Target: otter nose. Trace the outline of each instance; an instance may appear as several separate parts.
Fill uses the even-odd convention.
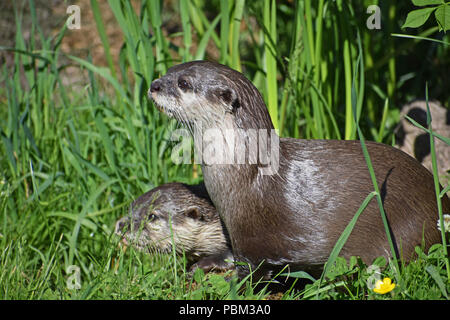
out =
[[[158,79],[152,82],[150,90],[151,92],[155,92],[160,91],[161,87],[161,81]]]
[[[116,222],[115,229],[115,233],[120,235],[125,231],[127,231],[123,229],[129,228],[129,217],[124,217],[120,219]]]

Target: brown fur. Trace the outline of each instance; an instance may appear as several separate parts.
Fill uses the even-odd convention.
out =
[[[162,252],[170,252],[172,248],[172,238],[177,254],[185,254],[189,262],[194,263],[192,269],[199,267],[205,270],[216,269],[231,269],[231,264],[224,259],[232,259],[226,232],[215,209],[210,200],[203,184],[195,185],[189,185],[178,183],[169,183],[153,189],[142,195],[132,203],[129,215],[117,220],[115,232],[122,237],[124,242],[132,245],[139,249]]]
[[[270,276],[287,264],[293,270],[301,269],[315,273],[320,271],[336,241],[369,193],[374,190],[359,141],[307,140],[281,138],[279,170],[275,175],[261,175],[262,164],[222,164],[202,165],[205,184],[211,199],[224,222],[229,233],[235,259],[248,263],[253,270],[263,261],[259,274],[263,276]],[[231,128],[254,129],[273,129],[267,109],[259,92],[242,74],[225,66],[213,62],[195,61],[170,68],[165,76],[153,82],[149,94],[158,107],[192,129],[216,128],[223,130]],[[436,228],[438,216],[432,175],[416,160],[401,151],[386,145],[368,142],[368,147],[397,253],[407,260],[413,256],[415,246],[422,244],[422,234],[426,248],[440,240],[440,234]],[[367,264],[379,256],[391,257],[377,202],[373,199],[361,216],[341,253],[345,257],[359,254]],[[450,201],[444,196],[443,201],[444,212],[450,212]],[[242,276],[249,270],[241,265],[238,270]],[[180,86],[180,79],[188,82],[189,86]]]

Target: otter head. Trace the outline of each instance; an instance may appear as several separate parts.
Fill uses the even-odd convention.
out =
[[[268,111],[260,94],[253,84],[240,73],[228,67],[214,62],[204,61],[194,61],[172,66],[164,76],[153,81],[149,90],[148,95],[154,102],[158,109],[188,126],[201,126],[205,128],[221,128],[233,126],[239,128],[272,129],[273,127]]]
[[[116,222],[115,233],[121,237],[123,242],[138,249],[166,253],[171,252],[174,246],[178,254],[185,253],[188,260],[215,252],[226,245],[226,240],[222,228],[219,217],[210,201],[200,192],[196,193],[196,186],[189,186],[178,183],[171,183],[156,188],[144,194],[132,203],[129,214]]]

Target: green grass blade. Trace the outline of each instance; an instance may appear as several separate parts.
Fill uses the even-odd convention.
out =
[[[440,192],[439,197],[441,198],[448,192],[450,191],[450,185],[448,185]]]
[[[360,207],[353,217],[344,230],[341,234],[338,240],[334,246],[324,266],[324,269],[320,278],[319,285],[319,289],[321,283],[323,280],[329,269],[335,262],[340,252],[344,246],[354,227],[359,217],[365,209],[374,196],[376,196],[376,192],[374,191],[368,195],[362,203]]]
[[[432,164],[434,184],[435,188],[436,199],[438,211],[442,242],[444,252],[447,276],[450,281],[450,258],[448,254],[447,246],[446,233],[444,225],[444,219],[443,214],[442,201],[440,195],[439,170],[438,170],[436,154],[432,124],[431,114],[428,102],[428,84],[427,82],[425,88],[425,92],[427,111],[427,123],[429,130],[430,147]]]
[[[409,38],[413,39],[420,40],[430,41],[442,44],[447,46],[450,45],[450,42],[448,42],[440,40],[427,37],[410,35],[404,34],[400,34],[392,33],[391,35],[395,37]],[[434,32],[434,29],[433,30]]]
[[[389,108],[388,109],[389,101],[387,97],[385,100],[382,117],[379,130],[378,133],[377,142],[382,142],[384,135],[384,130],[386,126],[387,117]]]
[[[263,11],[264,26],[267,32],[265,32],[264,37],[265,66],[266,76],[267,98],[269,114],[270,114],[275,129],[279,129],[278,120],[278,93],[277,78],[276,45],[276,39],[277,35],[276,30],[276,4],[275,0],[264,0],[264,13]]]
[[[95,115],[95,122],[100,134],[102,143],[106,152],[106,158],[109,164],[114,172],[117,172],[116,160],[115,160],[113,144],[109,135],[106,127],[100,114]]]
[[[450,145],[450,138],[446,137],[443,136],[424,127],[417,122],[413,119],[406,115],[405,114],[405,118],[409,120],[412,124],[428,133],[429,134],[431,134],[447,144]]]
[[[192,44],[191,28],[191,24],[189,16],[189,0],[181,0],[180,3],[180,11],[181,21],[183,32],[183,39],[184,47],[183,60],[186,61],[191,61],[192,59],[190,52],[190,48]]]
[[[203,60],[205,56],[206,48],[208,44],[210,37],[217,25],[221,18],[219,14],[213,21],[208,28],[201,39],[198,45],[196,54],[194,60]]]
[[[434,265],[427,265],[425,268],[425,269],[430,275],[431,276],[438,286],[443,296],[447,299],[449,299],[449,297],[447,293],[446,286],[440,275],[438,271]]]
[[[231,43],[231,67],[236,70],[241,71],[240,55],[239,44],[240,35],[240,31],[244,8],[245,0],[236,0],[235,5],[232,24]]]
[[[220,63],[225,64],[227,63],[228,54],[227,53],[228,48],[229,28],[230,23],[229,12],[229,1],[227,0],[224,0],[220,1],[220,14],[221,18],[220,31]]]
[[[396,268],[396,273],[399,282],[401,281],[400,277],[397,253],[393,242],[391,232],[388,223],[385,211],[384,210],[383,203],[378,185],[373,167],[368,150],[365,143],[365,139],[363,134],[360,128],[357,116],[357,100],[355,86],[355,81],[353,81],[352,88],[352,112],[360,141],[363,153],[376,194],[376,196],[381,216],[386,235],[390,248],[392,256],[394,260],[394,264]],[[360,60],[362,53],[360,50],[356,65],[357,69],[362,67],[360,64]],[[356,75],[357,70],[355,70]],[[358,37],[358,41],[360,40]]]
[[[165,74],[167,70],[167,66],[171,65],[167,59],[167,54],[168,50],[162,32],[162,25],[161,14],[160,1],[150,1],[150,5],[149,5],[151,24],[156,37],[156,57],[158,65],[158,70],[163,74]]]
[[[123,88],[120,84],[111,74],[109,69],[107,68],[102,67],[98,67],[87,61],[83,59],[71,55],[67,55],[67,57],[75,61],[87,69],[99,75],[108,81],[120,95],[121,99],[125,102],[130,105],[133,105],[132,101],[131,101]]]
[[[54,211],[56,212],[50,211],[52,212],[47,212],[46,215],[48,217],[59,217],[68,219],[77,222],[78,218],[77,214],[68,212]],[[97,231],[97,225],[93,222],[88,219],[89,218],[84,218],[81,220],[81,224],[89,229],[94,232]]]
[[[110,47],[103,22],[101,18],[100,10],[98,4],[97,0],[91,0],[91,6],[94,17],[99,35],[104,49],[105,55],[111,74],[113,78],[116,78],[116,74],[112,57],[110,50]]]
[[[111,180],[107,181],[102,184],[96,188],[94,192],[90,195],[86,202],[85,202],[81,211],[77,216],[76,222],[73,229],[69,242],[70,247],[69,250],[69,257],[68,264],[71,265],[73,264],[75,253],[77,246],[77,241],[80,230],[82,223],[86,218],[88,211],[93,204],[97,199],[104,191],[104,190],[112,185],[118,181],[116,178]]]

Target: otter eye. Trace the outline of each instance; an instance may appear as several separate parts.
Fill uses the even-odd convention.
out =
[[[181,90],[185,91],[191,88],[190,84],[185,80],[183,79],[179,79],[178,82],[178,86]]]
[[[148,216],[147,221],[150,222],[151,222],[157,219],[157,216],[153,213],[152,213]]]

